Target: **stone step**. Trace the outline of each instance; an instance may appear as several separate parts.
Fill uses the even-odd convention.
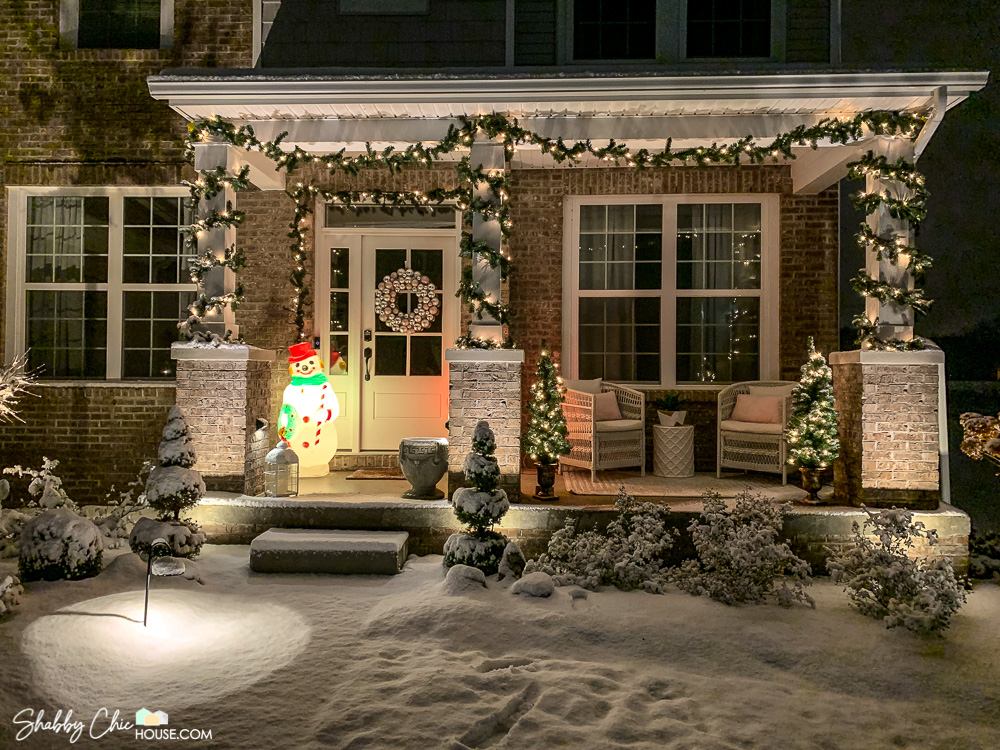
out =
[[[407,556],[408,532],[279,528],[271,528],[250,542],[250,570],[262,573],[304,573],[393,575],[401,571]]]

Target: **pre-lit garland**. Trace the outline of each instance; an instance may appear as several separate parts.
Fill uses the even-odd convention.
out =
[[[365,169],[385,168],[395,173],[407,167],[428,166],[458,149],[470,147],[479,132],[503,142],[508,160],[520,145],[531,144],[558,162],[575,161],[586,155],[641,170],[672,165],[761,164],[794,158],[793,146],[816,148],[823,138],[837,145],[859,141],[871,135],[915,138],[926,119],[923,115],[875,110],[844,119],[825,119],[813,126],[802,125],[762,145],[751,135],[731,143],[674,150],[669,138],[663,151],[633,150],[611,139],[606,146],[596,147],[588,140],[569,143],[528,131],[515,120],[498,113],[461,119],[461,127],[450,126],[447,134],[437,145],[412,144],[402,151],[391,147],[377,152],[367,144],[365,153],[348,157],[344,151],[316,156],[296,146],[289,152],[280,147],[287,132],[270,141],[260,141],[249,126],[235,126],[219,117],[190,124],[189,146],[213,139],[265,155],[289,175],[305,164],[322,163],[327,169],[354,175]],[[512,230],[509,204],[510,184],[505,172],[472,168],[466,156],[454,168],[464,187],[423,192],[353,191],[329,191],[302,183],[287,192],[297,204],[289,233],[293,263],[290,279],[295,293],[291,301],[298,339],[304,338],[305,307],[309,293],[305,285],[306,233],[303,226],[311,209],[308,205],[317,197],[346,208],[359,208],[362,204],[419,211],[453,202],[463,211],[464,224],[470,224],[474,213],[499,222],[504,240]],[[903,158],[894,163],[870,151],[850,166],[852,178],[876,174],[880,179],[898,181],[911,190],[912,196],[899,199],[885,193],[860,193],[854,201],[869,214],[884,206],[894,218],[908,220],[916,227],[924,217],[927,194],[921,175]],[[858,236],[860,242],[894,264],[904,256],[917,281],[931,262],[925,254],[893,237],[876,236],[865,222]],[[466,268],[456,294],[480,320],[485,312],[507,327],[510,320],[510,306],[486,294]],[[930,303],[920,290],[900,290],[862,272],[853,285],[863,295],[910,306],[922,312]],[[506,281],[512,269],[510,254],[473,240],[470,232],[462,230],[461,258],[481,257]],[[921,343],[884,340],[877,337],[878,323],[862,315],[855,319],[860,345],[874,348],[897,349],[919,348]],[[465,335],[455,343],[462,348],[514,346],[508,335],[501,344]],[[210,178],[234,189],[247,176],[226,177],[220,168],[201,175],[208,187]],[[473,185],[486,183],[495,201],[473,196]],[[222,216],[201,220],[205,229],[234,212],[229,206]],[[233,217],[233,226],[243,219]]]

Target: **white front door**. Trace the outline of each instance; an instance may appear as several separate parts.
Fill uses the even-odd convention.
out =
[[[323,357],[342,411],[337,423],[340,451],[395,451],[403,437],[447,437],[448,383],[444,351],[459,334],[459,303],[454,294],[457,287],[459,264],[456,232],[412,231],[408,233],[329,233],[317,249],[317,289],[316,312]],[[396,331],[376,313],[376,289],[385,277],[402,268],[410,268],[426,277],[437,288],[438,312],[424,330],[413,332]],[[397,298],[398,311],[409,314],[417,302],[414,295],[401,294]],[[330,362],[335,352],[339,362]]]
[[[454,339],[458,328],[458,306],[453,282],[458,261],[454,235],[409,237],[365,236],[362,240],[362,317],[361,444],[361,450],[396,450],[404,437],[443,437],[447,435],[445,424],[448,418],[448,380],[444,352]],[[376,288],[395,272],[405,268],[418,272],[436,287],[438,301],[437,314],[429,314],[430,323],[418,332],[397,331],[376,308]],[[397,309],[405,315],[416,309],[417,298],[415,294],[399,294],[396,299]]]

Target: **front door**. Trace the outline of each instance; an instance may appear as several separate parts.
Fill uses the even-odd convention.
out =
[[[453,236],[384,237],[367,236],[362,239],[362,285],[363,371],[361,389],[361,450],[396,450],[404,437],[443,437],[447,435],[445,424],[448,418],[448,383],[444,352],[449,343],[448,334],[457,329],[458,317],[457,302],[448,280],[454,278],[457,259]],[[416,290],[406,291],[397,289],[407,284],[400,279],[419,285]]]
[[[337,423],[340,451],[395,451],[403,437],[447,437],[448,385],[444,351],[459,333],[459,306],[454,294],[459,276],[456,232],[412,231],[408,233],[330,233],[324,243],[317,247],[317,316],[322,352],[342,411]],[[410,271],[419,289],[395,291],[400,270]],[[330,362],[336,352],[338,362]]]

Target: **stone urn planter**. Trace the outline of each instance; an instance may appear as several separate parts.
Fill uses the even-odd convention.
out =
[[[537,484],[533,498],[539,500],[552,501],[558,499],[554,489],[556,464],[536,464],[537,474]]]
[[[411,489],[402,494],[404,498],[412,499],[433,500],[444,498],[444,493],[436,488],[436,484],[441,480],[447,470],[448,464],[448,440],[443,438],[405,438],[400,443],[398,456],[400,469],[411,485]]]
[[[815,468],[799,468],[802,479],[802,488],[810,494],[806,498],[805,502],[812,504],[818,504],[821,502],[818,496],[818,493],[822,486],[822,479],[821,481],[822,470]]]

